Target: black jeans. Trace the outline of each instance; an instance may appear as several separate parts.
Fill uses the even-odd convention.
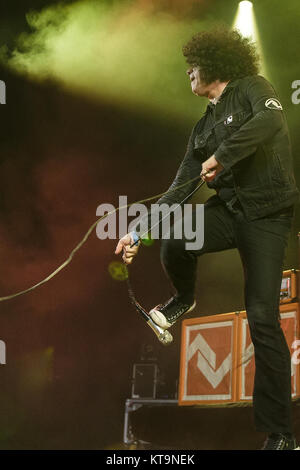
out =
[[[279,299],[284,257],[293,216],[293,207],[271,216],[248,222],[244,217],[240,207],[236,213],[231,212],[223,202],[212,205],[206,205],[204,209],[204,245],[199,251],[186,251],[185,246],[186,239],[172,239],[173,227],[170,240],[162,240],[161,251],[161,260],[166,272],[178,294],[190,298],[194,296],[198,256],[208,253],[238,248],[244,271],[244,292],[245,304],[252,342],[254,346],[256,367],[253,397],[254,417],[257,430],[263,432],[292,432],[291,405],[291,362],[290,353],[279,320]]]

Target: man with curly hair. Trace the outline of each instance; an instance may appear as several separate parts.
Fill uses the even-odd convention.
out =
[[[150,312],[152,318],[161,328],[168,329],[183,315],[194,309],[197,260],[202,254],[237,248],[243,265],[245,281],[245,304],[252,342],[254,346],[256,371],[253,398],[254,417],[257,430],[269,434],[262,449],[288,450],[297,448],[292,427],[291,406],[291,362],[289,350],[280,323],[279,300],[284,257],[292,222],[295,204],[298,200],[299,195],[294,176],[288,129],[282,106],[272,85],[258,73],[258,56],[254,45],[236,30],[230,31],[223,28],[196,34],[183,48],[183,53],[189,65],[187,72],[191,83],[192,92],[199,97],[206,97],[209,101],[205,114],[194,126],[188,144],[186,153],[171,187],[157,203],[170,205],[182,201],[198,184],[194,181],[182,188],[182,184],[200,174],[210,188],[215,190],[216,194],[209,198],[204,207],[204,244],[200,250],[186,250],[186,239],[173,237],[178,221],[174,225],[170,239],[162,240],[161,251],[162,264],[175,290],[174,296],[163,304],[154,307]],[[123,259],[127,265],[131,263],[138,250],[137,228],[120,240],[115,253],[123,252]]]

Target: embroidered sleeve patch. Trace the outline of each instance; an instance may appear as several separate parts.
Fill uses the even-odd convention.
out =
[[[265,105],[268,109],[279,110],[283,110],[281,103],[275,98],[270,98],[266,100]]]

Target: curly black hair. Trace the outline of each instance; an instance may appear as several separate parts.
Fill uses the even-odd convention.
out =
[[[188,64],[192,66],[199,66],[202,80],[207,84],[211,83],[216,80],[225,81],[233,80],[250,75],[257,75],[259,71],[259,57],[255,45],[250,39],[243,37],[237,29],[229,30],[222,26],[209,31],[205,31],[195,34],[189,42],[183,46],[183,53]]]

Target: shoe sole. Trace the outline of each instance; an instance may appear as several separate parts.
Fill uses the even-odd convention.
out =
[[[177,320],[172,323],[169,322],[163,314],[163,313],[158,310],[156,310],[156,307],[151,310],[150,310],[149,314],[152,320],[159,326],[163,329],[167,329],[174,325],[175,324]],[[186,314],[190,312],[194,309],[196,305],[196,301],[194,301],[194,302],[190,308],[183,314],[181,316]]]

